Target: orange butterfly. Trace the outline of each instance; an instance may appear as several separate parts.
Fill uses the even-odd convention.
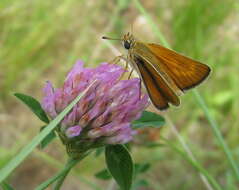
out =
[[[206,65],[197,61],[187,57],[179,54],[176,52],[157,44],[140,42],[136,40],[132,34],[128,33],[123,36],[123,39],[114,39],[106,37],[103,37],[103,39],[116,40],[120,40],[123,42],[123,46],[128,50],[127,63],[129,62],[132,66],[137,72],[142,80],[146,88],[150,98],[152,102],[157,109],[162,110],[169,108],[169,103],[173,105],[178,106],[180,102],[179,96],[183,94],[184,91],[194,87],[198,85],[205,79],[206,79],[210,72],[210,68]]]

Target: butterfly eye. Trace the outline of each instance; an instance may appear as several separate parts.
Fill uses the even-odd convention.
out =
[[[128,41],[124,41],[124,46],[126,49],[130,49],[131,45],[132,44]]]

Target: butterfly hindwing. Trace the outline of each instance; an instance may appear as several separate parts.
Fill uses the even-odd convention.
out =
[[[145,85],[149,95],[152,102],[157,108],[161,110],[165,109],[169,107],[168,102],[172,103],[174,105],[178,106],[180,103],[179,99],[175,94],[171,88],[165,83],[163,79],[157,72],[150,64],[146,63],[146,61],[139,57],[135,56],[133,61],[135,62],[140,73],[142,79]]]

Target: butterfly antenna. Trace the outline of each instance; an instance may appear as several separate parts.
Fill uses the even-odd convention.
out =
[[[117,38],[112,38],[104,36],[103,35],[102,39],[111,40],[117,40],[121,41],[123,39]]]

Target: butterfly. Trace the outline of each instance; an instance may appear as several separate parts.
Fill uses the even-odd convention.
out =
[[[179,96],[183,94],[187,90],[192,88],[198,85],[207,78],[211,70],[210,67],[200,62],[180,54],[174,51],[157,44],[151,43],[146,43],[139,41],[137,41],[133,35],[127,32],[121,39],[115,39],[107,37],[103,37],[103,39],[114,40],[118,40],[122,41],[124,48],[128,50],[127,60],[136,71],[139,75],[149,95],[151,101],[156,108],[160,110],[164,110],[168,108],[170,103],[175,106],[180,106],[180,101]]]

